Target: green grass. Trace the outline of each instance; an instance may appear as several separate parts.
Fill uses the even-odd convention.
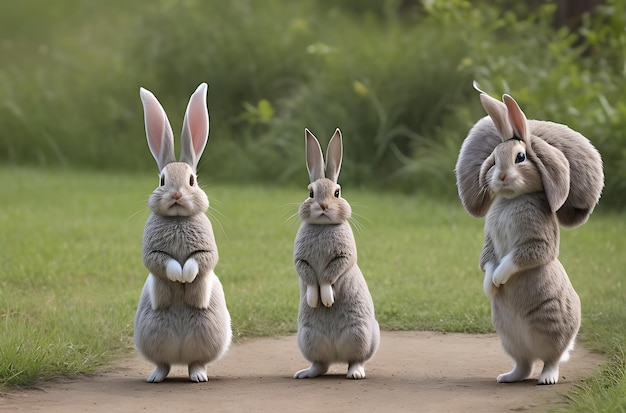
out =
[[[111,174],[0,167],[0,261],[0,388],[29,384],[52,377],[93,371],[132,349],[132,322],[139,294],[146,275],[141,256],[141,237],[148,210],[145,200],[157,181],[156,175]],[[478,268],[483,222],[466,214],[459,202],[446,203],[423,197],[378,193],[344,185],[344,195],[353,206],[360,265],[368,281],[376,306],[377,316],[383,329],[417,329],[471,333],[492,332],[488,300],[482,295],[482,275]],[[220,254],[217,270],[225,289],[236,339],[295,333],[299,286],[292,261],[293,240],[299,224],[294,215],[301,200],[309,194],[305,187],[228,186],[213,184],[211,176],[199,177],[211,201],[211,212]],[[624,363],[626,313],[623,274],[626,224],[622,216],[601,211],[601,206],[584,227],[562,232],[561,258],[583,302],[582,343],[607,355],[608,361],[602,371],[571,393],[573,411],[623,411],[626,381]]]

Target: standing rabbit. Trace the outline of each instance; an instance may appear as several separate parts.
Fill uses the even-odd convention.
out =
[[[342,160],[342,138],[340,130],[336,130],[328,145],[326,167],[320,145],[308,128],[305,132],[306,146],[306,163],[310,179],[309,196],[300,206],[298,214],[302,221],[294,242],[294,262],[299,277],[300,293],[300,304],[298,318],[298,345],[305,358],[312,362],[311,367],[296,372],[294,378],[309,378],[325,374],[332,363],[348,363],[347,378],[360,379],[365,377],[364,363],[374,355],[378,347],[380,333],[378,323],[375,318],[373,301],[364,278],[357,264],[357,253],[355,240],[348,220],[351,216],[351,208],[347,201],[341,197],[340,188],[337,182]]]
[[[498,376],[497,382],[516,382],[530,377],[535,359],[545,363],[538,384],[556,384],[559,377],[559,363],[568,359],[581,322],[580,300],[559,260],[559,224],[572,227],[585,223],[598,201],[603,185],[602,161],[598,153],[587,139],[564,125],[527,119],[513,98],[504,94],[503,103],[481,92],[480,99],[488,116],[480,120],[470,131],[461,148],[456,167],[456,173],[459,195],[466,210],[475,217],[486,216],[484,230],[485,238],[479,266],[485,273],[483,286],[485,294],[491,299],[492,319],[504,349],[516,361],[512,371]]]
[[[207,85],[203,82],[191,96],[185,115],[182,133],[180,162],[175,161],[173,134],[165,111],[152,93],[141,87],[140,94],[144,110],[146,131],[149,148],[157,163],[160,174],[159,185],[150,196],[148,204],[152,212],[146,223],[143,236],[143,258],[145,266],[150,272],[143,288],[134,323],[135,346],[145,358],[156,364],[156,368],[147,378],[147,382],[162,382],[168,374],[172,364],[187,364],[190,381],[207,382],[206,364],[221,357],[228,349],[232,337],[230,319],[221,283],[213,270],[219,258],[211,224],[205,213],[209,206],[208,197],[197,183],[196,168],[208,139],[209,121],[206,103]]]

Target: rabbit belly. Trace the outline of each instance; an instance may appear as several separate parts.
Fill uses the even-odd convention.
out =
[[[498,293],[492,298],[492,319],[505,351],[515,359],[533,361],[538,359],[548,362],[558,361],[570,348],[579,329],[581,316],[580,301],[560,263],[556,260],[545,266],[521,272],[511,278],[508,283],[500,287]]]
[[[313,309],[307,304],[305,295],[301,297],[298,334],[298,345],[304,357],[311,362],[323,362],[329,364],[339,362],[363,362],[371,358],[377,350],[379,342],[379,325],[375,318],[373,303],[366,285],[358,294],[348,296],[345,292],[345,282],[351,278],[349,274],[344,274],[334,286],[335,292],[335,302],[332,307],[319,306]],[[360,281],[365,284],[364,280]]]
[[[304,357],[311,362],[322,362],[328,364],[343,362],[347,363],[367,361],[373,356],[378,346],[379,338],[379,328],[378,323],[375,319],[371,319],[366,322],[358,323],[339,329],[324,328],[321,324],[307,323],[301,326],[298,333],[298,341],[299,347]],[[329,309],[320,306],[319,310],[324,311]]]
[[[211,292],[210,306],[204,310],[177,303],[165,309],[153,310],[150,301],[148,290],[144,287],[135,320],[135,343],[138,350],[144,357],[156,364],[178,364],[207,363],[217,359],[223,355],[229,347],[232,336],[230,319],[221,285],[217,279]]]

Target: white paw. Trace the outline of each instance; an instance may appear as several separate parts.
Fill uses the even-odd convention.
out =
[[[331,284],[321,284],[320,287],[320,294],[322,303],[327,307],[331,307],[334,303],[334,295],[333,291],[332,286]]]
[[[541,385],[557,384],[559,376],[559,368],[558,364],[555,366],[545,366],[541,374],[538,379],[537,383]]]
[[[319,304],[319,290],[317,285],[311,284],[313,285],[307,285],[306,294],[307,303],[310,307],[315,308],[317,308]]]
[[[146,381],[150,383],[155,383],[162,382],[168,374],[170,370],[170,366],[166,365],[159,365],[148,377]]]
[[[523,380],[527,378],[531,375],[532,371],[532,364],[523,362],[516,362],[515,367],[510,372],[501,374],[497,377],[497,383],[508,383],[517,382]]]
[[[189,258],[185,263],[182,269],[182,278],[181,282],[186,283],[192,283],[198,274],[199,270],[199,266],[197,262],[194,258]]]
[[[363,364],[357,363],[350,365],[348,370],[347,377],[347,378],[356,380],[365,378],[365,370]]]
[[[206,382],[209,380],[206,371],[206,366],[202,365],[195,364],[189,366],[189,377],[191,381],[196,382]]]
[[[317,363],[313,363],[309,368],[300,370],[294,374],[294,379],[311,378],[316,377],[324,374],[328,371],[328,366],[324,364]]]
[[[495,286],[493,282],[493,275],[495,264],[491,262],[485,263],[485,275],[483,285],[484,294],[489,298],[493,297],[495,292],[494,289]]]
[[[494,271],[493,276],[493,284],[497,287],[499,287],[507,282],[512,275],[519,271],[519,267],[513,263],[513,251],[505,256],[497,267]]]
[[[173,259],[171,259],[167,262],[166,269],[166,275],[169,280],[176,282],[178,282],[182,280],[182,268],[179,262]]]
[[[498,374],[497,380],[496,378],[497,383],[509,383],[515,381],[511,379],[511,375],[508,373],[504,373],[499,375]]]

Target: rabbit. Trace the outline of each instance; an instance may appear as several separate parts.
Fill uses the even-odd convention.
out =
[[[332,363],[348,363],[347,379],[361,379],[365,377],[365,363],[376,353],[380,339],[380,328],[375,316],[373,301],[366,282],[357,264],[357,252],[355,239],[349,222],[352,212],[350,204],[341,197],[341,189],[337,182],[342,160],[342,136],[340,130],[336,130],[328,145],[326,167],[319,142],[309,130],[305,129],[306,164],[310,179],[309,196],[299,207],[298,215],[302,221],[294,241],[294,262],[299,278],[300,298],[297,341],[303,356],[312,363],[310,367],[296,372],[293,378],[311,378],[325,374]]]
[[[136,348],[148,360],[155,364],[156,368],[147,378],[147,382],[161,382],[166,378],[172,364],[184,364],[188,366],[189,379],[194,382],[208,381],[206,365],[224,355],[230,345],[232,336],[231,323],[222,286],[214,270],[218,260],[218,254],[211,223],[205,213],[209,206],[208,197],[197,183],[196,168],[208,139],[209,121],[206,103],[207,85],[203,82],[191,96],[183,122],[180,162],[175,161],[173,134],[166,113],[154,95],[144,88],[139,89],[144,111],[146,132],[149,148],[157,163],[159,171],[159,185],[149,197],[148,205],[152,212],[145,225],[143,236],[143,261],[149,273],[142,290],[134,322],[134,336]]]
[[[558,383],[560,362],[568,359],[580,326],[581,316],[580,300],[559,260],[559,224],[571,227],[583,225],[599,200],[603,184],[602,162],[599,154],[586,138],[564,125],[548,122],[527,120],[514,98],[504,94],[502,103],[481,91],[475,86],[481,93],[481,102],[488,115],[477,122],[462,144],[455,170],[460,198],[466,210],[475,217],[485,216],[484,243],[480,258],[480,267],[484,272],[483,291],[491,301],[492,321],[505,351],[514,359],[515,365],[512,371],[497,376],[497,382],[504,383],[524,380],[531,376],[534,360],[542,360],[544,365],[537,384]]]

